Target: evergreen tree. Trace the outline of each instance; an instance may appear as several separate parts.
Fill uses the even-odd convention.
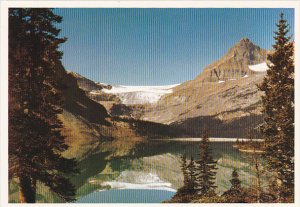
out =
[[[232,178],[230,181],[231,184],[231,188],[222,195],[226,197],[227,202],[232,203],[244,203],[245,201],[244,197],[245,195],[245,194],[241,186],[241,180],[239,179],[239,175],[236,169],[234,169],[232,173]]]
[[[209,146],[209,142],[208,135],[209,134],[205,133],[200,144],[199,160],[195,163],[197,163],[197,184],[196,189],[199,195],[202,196],[210,196],[215,195],[215,191],[214,191],[216,187],[215,183],[216,171],[217,170],[216,165],[216,161],[214,161],[212,156],[212,152]]]
[[[41,182],[53,192],[66,201],[70,201],[74,200],[75,190],[67,177],[70,173],[77,172],[75,160],[63,158],[60,154],[68,148],[61,133],[62,123],[57,116],[62,113],[63,100],[60,91],[61,87],[57,81],[57,72],[56,67],[61,58],[62,54],[58,49],[60,43],[64,42],[65,38],[57,38],[60,30],[55,27],[56,24],[61,22],[61,17],[54,14],[52,9],[29,9],[11,8],[9,11],[9,173],[10,179],[15,178],[19,178],[20,198],[21,202],[34,203],[36,200],[36,190],[37,182]]]
[[[175,197],[187,197],[185,198],[186,200],[188,196],[192,196],[196,192],[195,188],[196,184],[196,174],[195,170],[196,170],[195,166],[195,162],[192,156],[189,164],[187,165],[186,155],[185,153],[182,157],[182,160],[181,169],[183,173],[184,181],[184,185],[180,188],[178,190]]]
[[[184,183],[184,188],[186,189],[188,187],[189,181],[189,174],[187,164],[186,154],[185,153],[182,157],[182,160],[181,169],[183,173]]]
[[[259,162],[259,155],[256,155],[255,153],[255,149],[254,151],[253,162],[255,170],[255,175],[257,183],[256,185],[257,197],[257,202],[261,202],[261,198],[263,194],[262,181],[262,173],[261,166]]]
[[[232,173],[232,179],[230,181],[231,185],[231,189],[234,190],[240,190],[241,188],[241,182],[239,178],[239,173],[238,175],[237,169],[234,169]]]
[[[192,156],[189,164],[188,167],[187,165],[189,175],[188,186],[188,190],[190,194],[195,194],[196,192],[196,167],[195,162],[193,157]]]
[[[265,139],[265,151],[264,156],[267,161],[269,170],[274,173],[278,180],[280,200],[284,202],[290,200],[292,201],[294,196],[294,44],[290,40],[292,38],[287,36],[289,30],[289,26],[284,18],[284,14],[280,14],[280,19],[277,25],[278,30],[274,39],[275,39],[274,52],[268,55],[269,64],[267,74],[259,88],[265,94],[262,96],[264,119],[264,124],[262,127],[262,132]]]
[[[183,186],[177,190],[176,194],[173,196],[172,200],[178,202],[182,202],[184,203],[189,202],[190,198],[189,197],[190,194],[189,189],[189,185],[190,181],[189,176],[189,172],[187,163],[186,154],[184,154],[181,158],[181,170],[183,174]]]

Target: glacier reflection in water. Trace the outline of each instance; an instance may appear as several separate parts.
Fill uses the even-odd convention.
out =
[[[199,142],[163,140],[153,140],[150,142],[136,147],[130,156],[126,157],[117,157],[108,161],[104,170],[89,178],[79,195],[78,202],[83,203],[158,203],[170,199],[174,194],[176,189],[182,186],[183,182],[183,176],[180,168],[181,162],[181,157],[185,152],[189,159],[192,155],[195,159],[199,159]],[[232,146],[235,142],[212,142],[211,145],[213,156],[217,163],[218,171],[217,169],[216,184],[217,186],[216,193],[221,194],[225,191],[230,188],[230,182],[232,170],[237,167],[243,187],[248,187],[255,177],[252,164],[249,160],[249,155],[240,152]],[[98,165],[95,161],[89,165]],[[112,188],[109,190],[102,190],[106,188]]]

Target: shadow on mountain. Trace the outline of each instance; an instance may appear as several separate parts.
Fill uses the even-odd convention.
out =
[[[61,63],[60,61],[57,65],[58,70],[57,77],[58,81],[57,81],[60,85],[61,90],[63,94],[64,100],[65,102],[64,109],[70,112],[75,115],[78,115],[85,118],[87,120],[92,123],[109,125],[109,124],[105,119],[108,115],[106,109],[100,104],[88,98],[85,94],[85,92],[78,87],[77,80],[72,75],[67,73]]]
[[[239,117],[241,118],[231,120],[226,122],[219,119],[215,116],[204,116],[192,118],[187,119],[180,123],[171,124],[175,127],[177,127],[185,131],[188,135],[196,137],[201,137],[205,130],[209,130],[209,136],[212,137],[241,138],[247,138],[250,134],[254,138],[260,138],[260,134],[258,129],[258,125],[262,123],[263,120],[262,115],[255,115],[253,114],[249,116]]]
[[[186,135],[184,130],[175,126],[169,125],[153,122],[141,120],[134,119],[130,118],[126,118],[114,117],[115,120],[127,122],[134,131],[135,129],[136,134],[140,136],[146,137],[149,139],[153,139],[171,137],[181,137]]]

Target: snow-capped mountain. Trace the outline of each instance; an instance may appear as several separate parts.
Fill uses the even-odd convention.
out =
[[[261,105],[261,93],[256,85],[261,83],[265,75],[268,68],[267,63],[267,55],[270,51],[265,50],[254,44],[248,39],[242,39],[231,48],[228,51],[225,55],[208,66],[194,79],[183,83],[173,89],[173,93],[164,95],[153,108],[146,107],[143,114],[138,117],[140,119],[174,125],[187,129],[199,135],[204,131],[201,127],[211,130],[214,136],[244,137],[251,128],[251,133],[256,134],[254,128],[262,122]]]
[[[261,93],[256,85],[261,83],[268,69],[267,63],[267,55],[270,51],[265,50],[254,44],[249,39],[244,38],[237,43],[222,57],[206,67],[195,79],[180,84],[160,86],[135,86],[109,85],[102,83],[94,83],[91,86],[89,81],[83,81],[76,76],[79,87],[82,88],[91,99],[103,105],[111,116],[127,117],[152,122],[167,124],[186,130],[200,136],[202,132],[200,126],[204,126],[213,132],[212,136],[221,137],[244,137],[249,130],[256,128],[258,124],[262,122],[261,105]],[[90,87],[94,84],[101,86],[101,90],[96,87]]]

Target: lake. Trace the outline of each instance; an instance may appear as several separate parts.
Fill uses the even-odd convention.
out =
[[[83,203],[159,203],[172,197],[178,188],[182,187],[183,181],[183,176],[180,169],[181,161],[181,157],[185,152],[189,160],[191,156],[198,160],[199,146],[199,141],[159,140],[152,140],[147,143],[142,143],[138,145],[125,157],[115,157],[108,160],[101,159],[102,154],[96,155],[83,163],[84,167],[79,180],[81,182],[77,191],[78,198],[77,202]],[[223,141],[219,142],[215,141],[210,143],[213,153],[213,157],[217,162],[218,171],[217,169],[216,183],[217,187],[216,191],[219,195],[230,188],[230,184],[231,174],[234,168],[237,168],[242,181],[242,185],[246,187],[255,179],[253,166],[251,163],[251,155],[243,153],[232,147],[234,142]]]
[[[171,199],[171,198],[175,193],[170,191],[158,190],[146,189],[140,190],[142,189],[113,189],[111,190],[97,191],[90,194],[86,196],[80,198],[77,202],[78,203],[159,203],[166,200]]]

